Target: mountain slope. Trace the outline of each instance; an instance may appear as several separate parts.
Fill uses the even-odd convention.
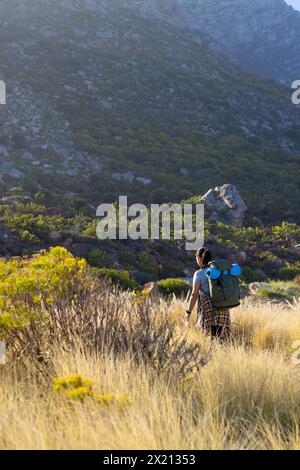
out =
[[[216,41],[220,48],[245,69],[251,72],[286,83],[289,87],[294,80],[299,79],[300,59],[300,12],[296,11],[283,0],[166,0],[136,0],[140,6],[146,7],[157,14],[163,16],[170,21],[197,31],[199,30],[208,34]]]
[[[13,0],[1,3],[0,56],[0,78],[7,82],[7,106],[1,108],[0,165],[3,193],[11,186],[22,186],[30,192],[43,191],[51,203],[82,205],[85,200],[94,205],[115,200],[121,194],[127,194],[132,202],[160,202],[184,199],[196,193],[203,193],[212,186],[230,182],[235,183],[250,209],[249,217],[257,216],[263,220],[275,222],[287,218],[299,220],[299,192],[300,116],[297,108],[290,104],[289,91],[274,84],[248,75],[217,52],[209,49],[205,36],[189,32],[175,25],[135,8],[136,3],[117,0],[103,1],[35,0]]]

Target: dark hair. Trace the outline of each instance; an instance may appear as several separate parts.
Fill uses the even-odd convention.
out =
[[[212,260],[212,256],[210,250],[209,250],[205,248],[202,248],[197,251],[197,257],[203,257],[202,262],[202,263],[201,267],[205,269]]]

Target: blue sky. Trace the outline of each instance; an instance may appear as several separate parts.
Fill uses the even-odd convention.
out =
[[[300,10],[300,0],[286,0],[286,2],[290,5],[291,5],[296,9]]]

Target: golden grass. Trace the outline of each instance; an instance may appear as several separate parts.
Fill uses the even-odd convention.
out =
[[[86,356],[80,350],[68,351],[57,348],[50,351],[53,364],[52,378],[79,374],[94,381],[94,388],[101,393],[125,393],[133,403],[122,410],[115,408],[100,408],[92,400],[71,403],[63,396],[53,391],[50,380],[41,380],[32,367],[12,367],[0,366],[0,449],[9,449],[190,449],[300,449],[300,367],[291,362],[292,344],[294,340],[300,340],[300,303],[292,306],[252,304],[247,301],[233,313],[234,331],[234,341],[228,344],[213,343],[192,327],[186,333],[189,341],[199,343],[203,352],[211,358],[206,366],[181,382],[175,378],[160,376],[150,370],[134,363],[129,355],[116,361],[111,357]],[[163,315],[168,310],[176,321],[180,332],[184,308],[182,303],[174,300],[169,303],[161,302],[157,307],[157,315]]]

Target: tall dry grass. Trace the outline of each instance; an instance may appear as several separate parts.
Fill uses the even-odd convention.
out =
[[[89,342],[91,331],[78,321],[79,310],[74,309],[76,321],[70,320],[71,311],[67,313],[74,330],[70,337],[62,334],[59,342],[45,338],[50,359],[48,364],[38,364],[24,357],[0,368],[0,449],[300,449],[299,423],[300,419],[300,367],[291,361],[292,343],[300,338],[300,304],[289,306],[251,303],[247,301],[233,313],[234,341],[224,344],[213,342],[192,327],[183,333],[182,320],[185,304],[175,300],[169,302],[160,301],[146,304],[151,326],[146,321],[144,328],[150,328],[147,341],[152,338],[162,346],[165,336],[153,334],[161,327],[163,318],[167,318],[167,325],[175,324],[168,346],[172,349],[171,359],[162,362],[169,365],[160,373],[158,361],[153,368],[151,361],[156,361],[160,350],[153,348],[152,340],[145,346],[144,337],[134,340],[135,350],[130,342],[119,344],[120,350],[103,348],[104,332],[114,325],[103,322],[94,351]],[[122,409],[107,407],[101,408],[91,400],[70,403],[65,397],[53,391],[52,380],[56,377],[65,377],[78,373],[94,381],[94,388],[100,393],[126,393],[132,404]],[[137,301],[128,294],[123,294],[118,297],[110,297],[111,310],[115,301],[119,302],[117,321],[126,323],[138,313]],[[200,356],[201,362],[191,370],[172,367],[171,363],[190,353],[189,347]],[[96,319],[96,306],[88,301],[84,305],[84,318],[89,321],[89,308]],[[132,333],[131,328],[126,332],[122,329],[115,334],[114,341]],[[148,356],[138,354],[149,345],[152,353]],[[136,317],[139,335],[144,327]],[[56,319],[64,313],[56,311]],[[51,328],[62,328],[61,323]],[[108,298],[101,301],[107,306]],[[99,312],[104,315],[103,304]]]

